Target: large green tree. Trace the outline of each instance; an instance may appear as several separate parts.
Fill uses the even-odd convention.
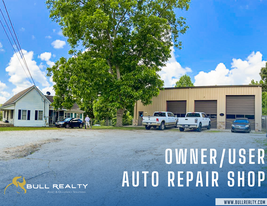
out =
[[[175,87],[193,87],[194,85],[191,80],[190,76],[186,75],[184,75],[180,77],[179,81],[177,81]]]
[[[106,122],[107,127],[108,125],[108,121],[114,117],[116,112],[116,111],[112,105],[105,101],[105,99],[101,97],[99,97],[94,103],[93,105],[94,115],[97,120],[105,120]]]
[[[53,75],[54,86],[56,94],[54,106],[70,108],[74,102],[85,107],[89,100],[96,99],[100,96],[117,110],[117,126],[122,126],[122,120],[123,112],[128,108],[132,108],[136,101],[141,100],[144,105],[151,103],[152,96],[157,96],[163,85],[158,73],[170,57],[171,47],[174,46],[180,48],[182,43],[178,40],[179,35],[185,33],[187,27],[185,23],[185,18],[175,16],[179,9],[188,9],[190,0],[79,0],[47,0],[47,5],[50,12],[50,17],[60,25],[62,29],[63,35],[67,37],[69,43],[72,48],[69,53],[74,57],[67,59],[62,57],[53,67],[48,69],[48,75]]]
[[[262,94],[262,115],[267,115],[267,91],[266,93],[263,89]],[[264,82],[263,80],[257,81],[256,81],[253,79],[252,78],[250,85],[261,85],[263,88]]]
[[[261,68],[260,77],[261,75],[262,83],[261,81],[262,85],[262,90],[265,92],[267,92],[267,61],[265,67]]]

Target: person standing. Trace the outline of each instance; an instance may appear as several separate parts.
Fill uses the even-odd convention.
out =
[[[89,119],[88,114],[85,119],[85,124],[86,122],[85,127],[86,130],[88,126],[90,129],[90,117]]]

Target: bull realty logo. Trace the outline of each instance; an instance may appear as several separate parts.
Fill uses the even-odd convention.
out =
[[[27,191],[24,187],[26,183],[24,176],[23,178],[23,182],[19,182],[18,179],[19,179],[23,176],[17,176],[19,177],[14,177],[12,181],[12,183],[8,184],[5,189],[4,192],[5,195],[6,190],[9,186],[14,185],[17,187],[21,188],[24,192],[24,195]],[[21,193],[17,191],[18,195],[19,194]]]
[[[79,190],[79,192],[77,191],[73,193],[81,193],[81,190],[85,191],[88,185],[89,184],[53,184],[50,186],[46,184],[42,185],[43,184],[26,184],[26,182],[25,178],[21,176],[17,176],[12,179],[12,183],[8,184],[5,188],[4,190],[4,194],[6,194],[6,191],[7,189],[11,191],[11,190],[10,186],[12,185],[16,186],[16,190],[15,191],[19,194],[23,191],[25,195],[26,191],[31,189],[38,190],[36,189],[43,190],[50,190],[49,192],[54,193],[51,190],[57,190],[55,191],[64,190],[69,190],[67,191],[74,190]],[[22,182],[18,181],[22,178],[22,180]],[[12,191],[14,191],[14,186],[13,189]],[[56,192],[59,193],[63,193],[61,192]],[[25,188],[26,186],[26,190]],[[82,193],[84,193],[83,191]]]

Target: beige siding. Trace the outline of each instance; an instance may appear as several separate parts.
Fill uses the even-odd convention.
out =
[[[195,100],[217,100],[217,128],[225,128],[226,106],[226,95],[255,95],[255,130],[261,130],[261,119],[262,111],[261,104],[262,98],[261,94],[262,94],[262,87],[242,86],[236,86],[238,87],[232,86],[219,86],[217,87],[203,87],[187,88],[167,89],[160,91],[159,97],[153,97],[152,104],[145,106],[139,100],[135,107],[134,120],[134,124],[137,124],[138,112],[143,110],[144,116],[151,115],[156,111],[166,111],[167,106],[165,101],[174,100],[186,100],[186,106],[187,112],[194,112],[194,104]],[[219,113],[224,113],[224,116],[220,116]]]

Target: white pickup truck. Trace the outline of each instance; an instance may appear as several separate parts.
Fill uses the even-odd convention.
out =
[[[174,116],[175,115],[171,112],[158,111],[153,113],[155,114],[152,116],[145,116],[143,117],[143,121],[142,123],[148,131],[151,127],[155,128],[159,127],[159,129],[164,130],[166,126],[173,126],[177,127],[177,124],[178,118]]]
[[[210,129],[211,125],[211,121],[209,117],[203,112],[188,112],[184,118],[179,118],[178,121],[178,126],[180,131],[184,131],[186,129],[195,129],[199,132],[201,132],[202,128],[205,127],[208,129]]]

